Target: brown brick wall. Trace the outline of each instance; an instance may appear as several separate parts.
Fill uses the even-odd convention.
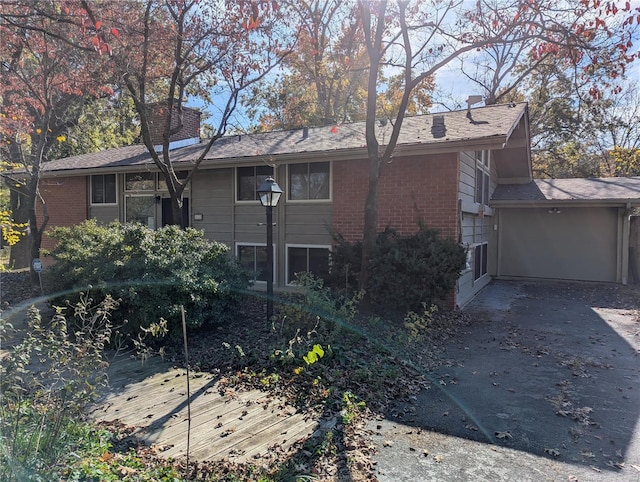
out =
[[[174,141],[199,137],[200,133],[200,123],[201,113],[196,110],[188,108],[183,108],[183,128],[178,132],[170,137],[170,141]],[[157,104],[150,107],[149,120],[149,125],[152,142],[156,145],[162,144],[163,141],[162,136],[166,123],[167,108],[163,105]],[[177,126],[179,122],[179,118],[176,113],[172,118],[172,128]]]
[[[457,239],[459,230],[458,217],[458,190],[459,168],[458,155],[454,153],[422,158],[398,158],[385,167],[379,184],[379,198],[378,231],[383,230],[387,226],[394,228],[401,234],[411,234],[417,231],[420,219],[427,227],[440,229],[442,235]],[[364,219],[364,204],[368,187],[368,161],[346,161],[333,163],[333,228],[351,242],[362,238]],[[445,308],[454,309],[456,303],[454,290],[444,300]]]
[[[457,220],[458,174],[459,165],[456,153],[427,157],[397,158],[390,164],[386,166],[380,179],[379,196],[378,230],[382,230],[389,225],[403,235],[417,232],[419,220],[423,221],[427,227],[439,229],[443,235],[457,238],[459,229]],[[361,239],[364,219],[364,204],[368,187],[368,161],[353,161],[335,162],[333,166],[333,228],[351,241]]]
[[[40,192],[47,206],[49,217],[47,229],[56,226],[72,226],[80,223],[87,219],[88,215],[88,198],[87,177],[83,176],[76,177],[52,178],[40,180]],[[54,240],[48,237],[45,230],[42,243],[42,248],[51,249],[55,246]],[[38,222],[42,223],[43,208],[42,204],[38,203],[37,210]]]

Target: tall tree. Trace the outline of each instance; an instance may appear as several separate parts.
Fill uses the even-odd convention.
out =
[[[27,223],[29,236],[11,249],[11,263],[17,267],[28,266],[33,258],[39,257],[42,234],[48,222],[46,206],[39,193],[39,181],[43,164],[54,145],[65,141],[67,129],[76,123],[86,99],[111,95],[105,75],[106,70],[101,59],[93,59],[93,46],[77,40],[76,27],[71,22],[59,22],[53,15],[43,14],[41,8],[51,8],[50,3],[16,2],[4,2],[0,16],[0,63],[2,74],[0,82],[0,154],[9,167],[5,165],[0,173],[11,190],[11,205],[14,222]],[[40,221],[36,213],[39,205],[43,211]],[[60,10],[60,6],[54,6],[54,13]]]
[[[625,18],[622,27],[633,27],[638,21],[628,2],[616,10],[610,6],[599,8],[600,1],[583,0],[578,7],[567,4],[561,14],[557,2],[551,0],[479,1],[470,10],[465,10],[464,2],[412,2],[404,0],[393,3],[383,1],[372,3],[361,0],[359,4],[369,64],[366,117],[366,139],[369,161],[369,181],[365,207],[363,241],[363,256],[360,285],[366,288],[369,277],[369,259],[375,244],[378,214],[378,185],[384,167],[392,158],[411,94],[419,83],[434,75],[443,67],[471,52],[485,51],[496,46],[524,46],[515,52],[527,52],[530,47],[538,56],[563,46],[582,46],[601,31],[609,37],[607,16],[619,15]],[[384,68],[391,68],[402,76],[402,94],[398,111],[391,121],[393,130],[385,144],[381,145],[378,139],[376,118],[379,82]],[[634,57],[629,54],[629,36],[625,33],[617,37],[617,50],[604,50],[596,53],[580,67],[587,70],[606,62],[613,77]],[[502,88],[508,88],[509,84],[506,78]]]
[[[119,2],[117,12],[101,3],[82,0],[90,25],[96,33],[97,44],[106,46],[113,56],[113,65],[130,95],[140,122],[141,138],[155,164],[165,178],[172,205],[173,223],[183,225],[182,212],[183,194],[187,185],[215,142],[226,133],[231,118],[237,106],[240,94],[268,74],[280,61],[287,51],[286,35],[282,13],[274,1],[202,2],[195,0],[154,0]],[[216,109],[214,131],[186,178],[179,178],[176,173],[170,143],[171,136],[183,127],[184,104],[188,95],[213,104]],[[165,108],[166,120],[162,137],[162,149],[157,153],[151,133],[150,105],[159,101]],[[116,28],[119,36],[111,41],[104,40],[101,33]]]

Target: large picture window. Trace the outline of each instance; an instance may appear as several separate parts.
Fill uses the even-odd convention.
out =
[[[326,200],[330,199],[330,162],[319,162],[315,163],[291,164],[288,168],[288,194],[289,200]]]
[[[267,247],[263,245],[237,245],[236,249],[238,261],[246,270],[253,274],[253,280],[259,282],[266,282],[268,278],[267,267]],[[272,266],[272,273],[276,272],[275,271]]]
[[[479,204],[487,205],[489,204],[490,176],[490,172],[489,151],[476,151],[476,171],[475,202]]]
[[[269,166],[253,166],[249,167],[243,167],[237,168],[237,201],[252,201],[259,200],[257,193],[257,189],[268,177],[273,176],[273,168]]]
[[[296,273],[308,272],[321,277],[328,274],[330,262],[330,251],[329,247],[301,246],[288,246],[287,251],[287,284],[295,283]]]
[[[117,204],[116,175],[114,174],[107,174],[105,175],[91,175],[91,204]]]

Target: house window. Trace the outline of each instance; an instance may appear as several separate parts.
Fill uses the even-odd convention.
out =
[[[128,223],[138,222],[152,229],[156,228],[155,214],[156,210],[156,200],[154,196],[151,195],[147,196],[127,196],[125,199],[125,221]]]
[[[167,185],[164,174],[162,173],[158,173],[157,176],[158,176],[157,185],[157,190],[166,191],[168,190]],[[188,176],[189,172],[190,171],[176,171],[176,175],[179,180],[183,180]],[[185,189],[189,188],[188,184]]]
[[[320,277],[326,276],[329,272],[330,248],[324,246],[320,247],[316,246],[287,246],[287,284],[295,283],[296,273],[308,272]]]
[[[91,175],[91,204],[117,204],[116,175],[114,174],[107,174],[105,175]]]
[[[268,177],[273,176],[273,168],[269,166],[254,166],[250,167],[241,167],[237,168],[237,201],[254,201],[259,200],[257,193],[257,189]]]
[[[484,243],[474,246],[474,280],[477,280],[483,276],[487,274],[488,254],[488,243]]]
[[[240,264],[249,272],[253,274],[253,280],[259,282],[266,282],[268,278],[267,267],[267,247],[264,245],[244,245],[238,244],[236,247],[237,257]],[[272,273],[276,273],[274,267],[272,267]]]
[[[125,173],[125,191],[153,191],[155,186],[155,173],[149,172],[140,172],[136,173]]]
[[[476,151],[476,171],[475,202],[479,204],[488,205],[489,203],[490,175],[489,151]]]
[[[289,200],[326,200],[330,199],[330,162],[319,162],[315,163],[292,164],[288,166],[288,196]]]

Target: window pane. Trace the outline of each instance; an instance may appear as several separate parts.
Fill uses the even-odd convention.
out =
[[[238,175],[238,200],[256,200],[256,187],[255,172],[254,167],[243,167],[238,169],[237,173]]]
[[[104,175],[104,203],[116,203],[116,174],[110,174],[108,175]]]
[[[167,185],[164,174],[162,173],[158,173],[158,180],[157,184],[158,186],[158,190],[167,190]],[[179,180],[184,180],[188,175],[188,171],[176,171],[176,175]]]
[[[257,190],[260,185],[269,177],[273,177],[273,169],[269,166],[256,166],[255,186],[253,187],[254,199],[258,200],[259,198],[257,194]]]
[[[478,167],[476,169],[476,189],[475,202],[478,203],[482,203],[483,197],[482,193],[483,179],[483,174],[482,170]]]
[[[307,272],[307,248],[289,248],[288,251],[289,256],[288,259],[288,283],[294,282],[296,278],[294,274],[301,272]]]
[[[129,191],[138,190],[147,191],[154,190],[154,173],[148,172],[142,172],[138,173],[127,173],[125,176],[125,189]]]
[[[255,277],[256,281],[262,281],[266,282],[268,279],[267,266],[268,268],[267,257],[267,250],[266,246],[255,246]],[[272,275],[273,278],[273,272]]]
[[[150,228],[155,230],[155,200],[153,196],[139,196],[135,197],[130,197],[126,198],[126,222],[136,222],[141,223]]]
[[[253,246],[238,246],[238,261],[241,266],[245,269],[250,272],[255,272],[255,250]]]
[[[314,274],[314,275],[323,277],[329,274],[329,250],[324,248],[309,248],[308,251],[309,256],[308,267],[308,271]]]
[[[328,161],[321,163],[313,163],[309,165],[309,199],[329,199],[329,174],[330,170]]]
[[[488,270],[487,264],[488,260],[488,243],[487,245],[486,243],[482,245],[482,275],[483,275],[487,274]]]
[[[294,164],[289,166],[289,198],[292,200],[303,200],[308,199],[308,194],[309,190],[308,187],[309,183],[308,176],[308,164]]]
[[[107,175],[97,175],[91,176],[91,202],[95,204],[104,203],[116,203],[116,174],[109,174]]]
[[[483,180],[484,178],[483,191],[483,204],[488,206],[489,202],[489,184],[490,178],[488,174],[484,172]]]
[[[104,176],[95,175],[91,177],[92,187],[92,203],[104,203],[105,194],[104,187]]]

